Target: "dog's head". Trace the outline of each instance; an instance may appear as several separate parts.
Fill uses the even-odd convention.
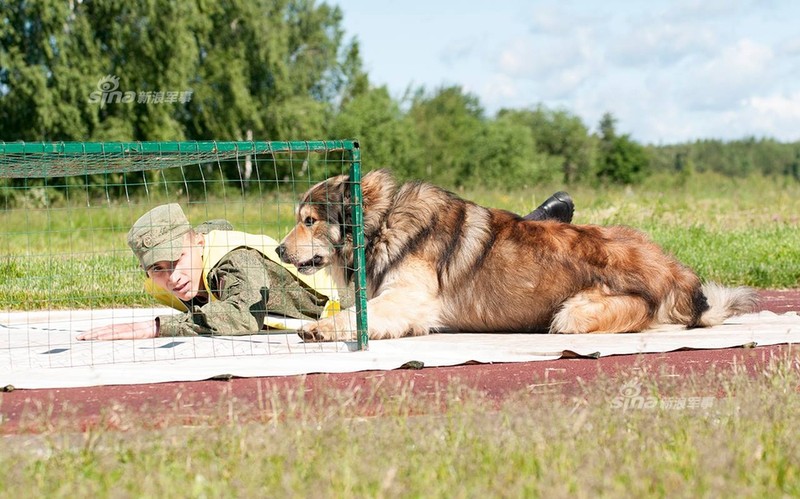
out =
[[[322,268],[332,264],[337,248],[341,248],[345,243],[346,235],[345,227],[349,222],[350,217],[349,200],[349,175],[338,175],[312,186],[302,197],[296,212],[297,224],[284,238],[276,250],[282,261],[294,265],[302,274],[311,274]]]
[[[302,274],[311,274],[329,265],[339,265],[348,276],[353,266],[351,184],[349,175],[339,175],[320,182],[309,189],[302,197],[297,209],[297,224],[284,238],[276,250],[282,261],[296,266]],[[396,185],[393,177],[388,170],[375,170],[362,177],[362,202],[364,218],[365,238],[376,231],[384,214],[389,208]]]

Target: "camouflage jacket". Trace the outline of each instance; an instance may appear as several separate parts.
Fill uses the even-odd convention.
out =
[[[202,302],[196,299],[185,303],[189,312],[181,314],[160,316],[156,319],[159,325],[159,336],[230,335],[241,335],[254,334],[263,329],[266,313],[301,319],[318,319],[328,299],[317,293],[299,281],[283,267],[266,258],[257,250],[243,247],[233,250],[224,257],[210,270],[207,276],[209,287],[218,300]],[[353,304],[352,291],[342,293],[342,307]]]

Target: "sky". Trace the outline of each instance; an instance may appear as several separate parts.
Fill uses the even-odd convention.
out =
[[[594,132],[604,112],[611,112],[617,120],[617,132],[629,134],[639,143],[668,144],[704,139],[773,138],[783,142],[800,141],[800,2],[795,0],[499,0],[479,2],[472,0],[328,0],[342,9],[346,38],[358,40],[365,68],[374,86],[386,85],[393,97],[400,99],[408,88],[425,87],[430,93],[444,86],[458,85],[477,97],[490,118],[501,108],[534,108],[540,104],[550,109],[563,109],[579,117]]]

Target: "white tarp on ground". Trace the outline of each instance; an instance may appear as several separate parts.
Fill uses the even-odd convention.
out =
[[[240,377],[279,376],[313,373],[332,373],[396,369],[411,361],[421,362],[427,367],[457,365],[467,363],[519,362],[557,359],[567,354],[596,357],[614,355],[668,352],[684,348],[701,349],[727,348],[753,344],[759,346],[800,342],[800,316],[793,312],[780,315],[764,312],[734,318],[715,328],[687,330],[674,325],[636,334],[599,335],[493,334],[434,334],[429,336],[370,342],[368,351],[355,351],[355,344],[342,342],[334,343],[304,344],[296,334],[275,333],[246,336],[162,338],[126,341],[76,341],[77,332],[115,321],[143,320],[164,313],[164,309],[114,309],[114,310],[0,313],[0,388],[11,384],[16,388],[57,388],[199,380],[228,375]]]

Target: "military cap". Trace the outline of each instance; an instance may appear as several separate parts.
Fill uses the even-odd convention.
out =
[[[155,207],[140,217],[134,224],[128,233],[127,239],[129,245],[145,270],[160,261],[175,261],[180,258],[184,245],[184,237],[192,228],[179,204],[173,203]]]

